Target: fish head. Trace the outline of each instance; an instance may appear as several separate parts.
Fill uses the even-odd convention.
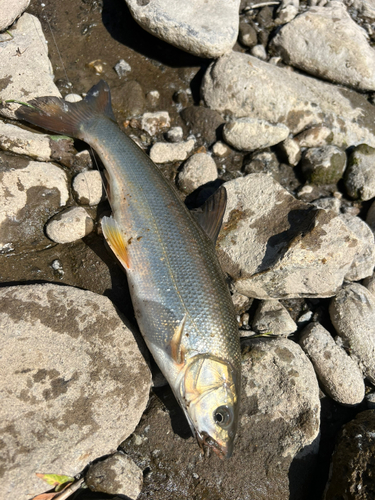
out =
[[[205,355],[194,358],[187,366],[180,387],[181,401],[191,427],[202,449],[210,448],[221,458],[229,458],[233,451],[233,444],[237,429],[239,406],[239,380],[230,364],[220,359]]]

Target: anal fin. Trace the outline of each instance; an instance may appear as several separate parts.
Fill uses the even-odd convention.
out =
[[[124,236],[119,227],[117,223],[113,217],[103,217],[102,222],[102,228],[104,236],[110,247],[113,252],[121,263],[126,269],[130,269],[129,263],[129,259],[127,249],[127,245]]]

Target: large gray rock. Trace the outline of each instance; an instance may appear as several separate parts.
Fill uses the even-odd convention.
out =
[[[336,344],[333,338],[330,334],[323,326],[318,323],[310,323],[303,331],[299,341],[300,345],[307,354],[312,362],[317,375],[326,393],[337,402],[347,405],[355,405],[361,403],[365,394],[365,388],[362,373],[358,366],[343,349]]]
[[[15,159],[4,154],[2,164],[4,171],[0,172],[0,252],[5,253],[12,252],[19,253],[23,251],[44,248],[52,244],[44,235],[43,228],[48,219],[57,213],[68,202],[69,194],[66,174],[62,169],[51,163],[29,161],[19,158]]]
[[[330,315],[332,323],[338,334],[343,340],[345,345],[350,351],[351,357],[356,360],[364,375],[373,385],[375,381],[375,297],[368,289],[357,283],[352,283],[343,287],[332,301],[329,308]]]
[[[29,4],[31,0],[12,0],[10,3],[9,0],[0,0],[0,32],[5,30],[25,11]]]
[[[243,178],[236,179],[225,184],[228,196],[228,200],[222,228],[218,238],[217,249],[222,268],[234,279],[234,290],[247,296],[261,299],[303,297],[328,297],[334,295],[341,285],[346,274],[351,268],[354,259],[363,249],[356,236],[335,213],[314,208],[310,205],[296,199],[267,174],[251,174]]]
[[[333,1],[323,7],[315,6],[298,16],[294,20],[282,27],[273,40],[271,45],[276,49],[286,63],[301,69],[306,72],[333,82],[346,85],[363,90],[375,90],[375,52],[368,42],[368,34],[349,15],[343,2],[339,1]]]
[[[216,58],[231,50],[237,39],[239,26],[239,12],[240,0],[228,0],[224,2],[217,0],[190,0],[189,2],[164,0],[125,0],[135,20],[146,30],[158,37],[186,51],[201,57]]]
[[[43,490],[43,483],[35,476],[35,472],[54,472],[75,475],[95,458],[115,451],[120,443],[133,432],[147,404],[151,380],[148,368],[133,336],[109,299],[91,292],[69,287],[47,284],[1,288],[0,293],[0,326],[2,333],[2,353],[1,404],[2,439],[7,452],[3,457],[2,467],[5,472],[0,485],[0,497],[26,500]]]
[[[36,97],[45,96],[62,96],[53,82],[54,75],[48,56],[48,46],[42,30],[40,21],[34,16],[25,13],[18,21],[12,32],[13,38],[6,42],[1,43],[1,59],[7,63],[0,65],[0,101],[11,100],[28,101]],[[0,115],[10,118],[15,118],[14,112],[20,105],[9,103],[0,106]],[[21,55],[17,56],[18,49]]]
[[[339,146],[355,145],[364,142],[375,147],[375,125],[373,119],[373,106],[363,97],[353,91],[342,89],[315,79],[280,68],[243,53],[231,52],[210,65],[203,79],[202,95],[207,106],[220,112],[230,113],[236,117],[244,117],[248,116],[286,125],[292,133],[296,134],[311,126],[327,123],[332,130],[332,144]]]

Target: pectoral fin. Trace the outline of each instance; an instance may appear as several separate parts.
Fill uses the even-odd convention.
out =
[[[177,365],[183,365],[185,361],[185,352],[183,346],[181,345],[182,337],[186,320],[187,314],[185,314],[178,326],[175,329],[172,339],[170,343],[171,349],[171,356]]]
[[[192,213],[199,224],[213,242],[215,244],[221,228],[227,201],[227,195],[225,187],[221,186],[213,195],[209,197],[203,205],[197,209],[192,211]]]
[[[124,236],[119,227],[116,221],[111,217],[103,217],[102,222],[102,228],[104,236],[110,247],[113,252],[121,263],[126,269],[130,269],[126,242]]]

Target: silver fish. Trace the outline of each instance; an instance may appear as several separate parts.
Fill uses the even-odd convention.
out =
[[[180,199],[176,191],[146,154],[119,129],[112,112],[109,87],[103,80],[89,91],[85,99],[77,103],[69,103],[55,97],[36,98],[16,112],[18,118],[48,130],[84,140],[98,153],[105,167],[109,185],[109,199],[113,216],[103,218],[102,225],[104,236],[126,271],[136,318],[147,345],[184,411],[191,428],[202,448],[209,447],[222,458],[231,456],[238,422],[241,376],[240,346],[237,324],[230,295],[216,255],[214,242],[220,229],[226,202],[225,188],[219,189],[200,210],[198,223]]]

